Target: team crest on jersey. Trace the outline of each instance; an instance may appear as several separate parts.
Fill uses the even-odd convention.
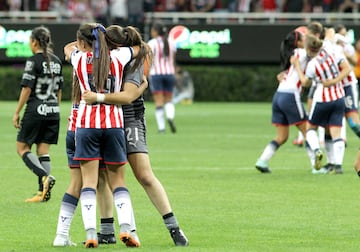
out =
[[[33,67],[34,67],[35,63],[34,61],[26,61],[24,72],[25,70],[25,72],[32,71]]]

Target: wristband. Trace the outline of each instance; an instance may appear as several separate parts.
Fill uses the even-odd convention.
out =
[[[96,101],[101,103],[105,101],[105,94],[99,93],[97,93],[96,96]]]

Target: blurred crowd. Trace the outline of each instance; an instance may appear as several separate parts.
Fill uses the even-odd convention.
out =
[[[135,21],[142,19],[144,12],[214,12],[218,11],[233,12],[357,12],[360,5],[360,0],[0,0],[0,11],[58,11],[64,18],[78,20],[93,18],[102,22],[120,23],[127,19]]]
[[[236,12],[315,12],[357,12],[360,5],[360,0],[156,0],[153,11],[170,11],[203,12],[221,11]]]

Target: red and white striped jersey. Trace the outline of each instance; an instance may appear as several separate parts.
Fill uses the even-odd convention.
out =
[[[153,62],[152,66],[150,70],[150,75],[156,75],[175,74],[175,65],[174,67],[175,61],[176,47],[175,43],[172,39],[168,38],[169,48],[169,56],[165,56],[163,52],[164,47],[163,38],[160,36],[157,37],[152,39],[148,42],[148,44],[151,49],[153,53]]]
[[[67,130],[70,131],[75,131],[76,127],[76,121],[78,113],[78,109],[79,105],[77,104],[72,104],[72,106],[69,117],[68,118],[68,125]]]
[[[349,86],[356,85],[358,81],[354,72],[353,69],[352,69],[348,76],[346,77],[342,80],[342,84],[345,86]],[[338,53],[343,54],[343,57],[346,58],[345,53],[345,47],[338,45],[336,45],[336,47],[338,51]],[[341,72],[341,68],[340,66],[340,70]],[[351,65],[350,62],[349,65]],[[354,68],[352,66],[350,67]]]
[[[330,102],[344,97],[344,90],[341,81],[336,84],[329,87],[324,87],[322,82],[329,79],[333,79],[340,74],[339,65],[344,59],[338,54],[330,53],[324,48],[322,48],[316,57],[313,58],[308,64],[305,74],[308,78],[314,80],[316,84],[316,89],[314,93],[313,100],[315,102]]]
[[[295,67],[291,64],[289,68],[287,70],[282,81],[279,84],[277,91],[281,92],[292,93],[301,93],[302,87],[298,72],[297,71]],[[298,48],[294,50],[294,57],[298,58],[300,65],[302,70],[305,71],[305,69],[309,60],[308,56],[307,58],[306,50],[301,48]]]
[[[107,128],[123,128],[123,114],[121,106],[109,104],[97,104],[89,105],[83,100],[81,100],[79,106],[78,115],[76,125],[77,128],[98,128],[102,129]],[[132,59],[132,50],[128,47],[123,47],[110,51],[111,62],[108,81],[104,85],[101,91],[103,93],[107,93],[120,92],[122,83],[123,72],[124,66]],[[93,57],[92,52],[82,52],[78,50],[74,50],[71,54],[71,62],[79,80],[81,92],[82,94],[85,90],[101,92],[96,89],[92,82],[92,61]]]

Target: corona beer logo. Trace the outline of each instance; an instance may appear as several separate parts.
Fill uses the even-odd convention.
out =
[[[177,48],[181,49],[190,50],[188,55],[192,58],[216,58],[220,57],[220,44],[231,44],[231,33],[229,29],[219,30],[220,31],[196,30],[190,31],[190,29],[184,26],[179,25],[172,28],[169,33],[170,38],[175,41]]]
[[[32,52],[29,46],[29,41],[32,30],[7,30],[2,26],[0,24],[0,50],[3,49],[5,50],[5,55],[10,58],[23,57],[28,57],[32,55]]]

